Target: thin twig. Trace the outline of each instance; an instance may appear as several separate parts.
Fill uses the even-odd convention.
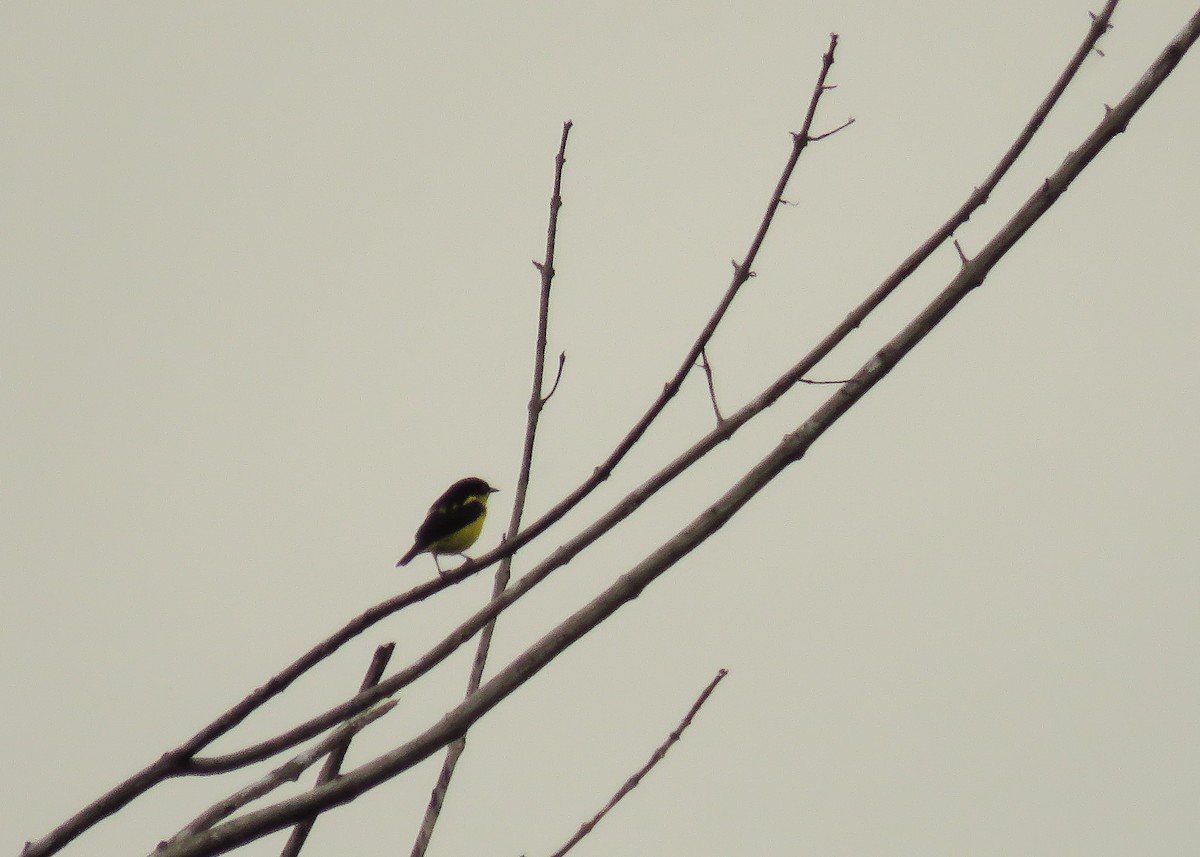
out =
[[[850,126],[856,122],[855,117],[850,117],[847,121],[827,132],[817,135],[808,137],[810,142],[817,142],[832,136]],[[826,87],[826,89],[831,89],[835,87]]]
[[[394,650],[395,642],[382,645],[376,649],[359,689],[366,690],[378,684]],[[332,780],[338,776],[352,737],[348,734],[331,751],[316,780],[318,786]],[[298,823],[294,828],[281,853],[281,857],[298,857],[316,821],[316,815]]]
[[[573,837],[551,856],[563,857],[598,824],[611,809],[630,792],[639,785],[642,779],[663,759],[668,751],[681,737],[684,730],[688,727],[699,710],[705,703],[718,684],[727,674],[727,670],[721,669],[698,697],[684,718],[663,744],[658,747],[644,766],[627,780],[604,807],[591,819],[583,824]]]
[[[560,353],[555,378],[550,390],[540,399],[543,405],[549,401],[556,391],[563,374],[565,362],[565,351]]]
[[[969,259],[966,255],[960,243],[957,238],[954,238],[952,243],[958,255],[960,262],[964,266],[969,263]]]
[[[708,388],[711,403],[714,410],[716,421],[718,425],[722,424],[724,419],[717,402],[712,369],[707,357],[706,349],[702,349],[700,355],[700,364],[704,372]]]
[[[550,298],[555,270],[554,266],[559,212],[563,204],[561,192],[567,142],[572,123],[568,121],[563,125],[558,152],[556,156],[544,261],[535,265],[540,275],[540,295],[532,387],[527,409],[527,422],[513,508],[505,539],[515,535],[519,529],[532,468],[533,452],[541,411],[557,387],[565,359],[565,352],[560,353],[557,375],[550,392],[543,395]],[[459,759],[465,750],[466,739],[465,734],[451,744],[436,782],[411,851],[411,857],[424,857],[442,808]],[[480,685],[493,635],[496,619],[492,618],[483,628],[467,683],[466,696],[470,696]],[[505,591],[510,579],[512,555],[504,558],[497,570],[492,593],[493,600]]]
[[[818,380],[805,378],[800,378],[799,382],[804,384],[813,385],[839,385],[848,383],[849,379]]]

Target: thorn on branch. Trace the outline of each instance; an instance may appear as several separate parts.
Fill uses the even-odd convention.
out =
[[[962,266],[965,267],[969,264],[969,259],[964,252],[957,238],[953,238],[953,245],[957,252]]]
[[[542,397],[540,401],[541,405],[545,405],[554,394],[558,386],[562,376],[565,362],[565,350],[559,356],[557,371],[555,379],[549,392]]]
[[[748,269],[745,262],[740,263],[735,260],[731,260],[731,264],[735,272],[735,280],[740,280],[743,282],[748,279],[756,276],[756,273]]]
[[[536,260],[531,260],[531,264],[540,272],[543,272],[545,267],[543,263]]]

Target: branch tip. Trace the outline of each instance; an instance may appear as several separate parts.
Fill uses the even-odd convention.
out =
[[[835,128],[822,134],[814,136],[810,136],[807,138],[809,142],[814,142],[822,140],[831,136],[843,130],[856,122],[855,117],[850,117],[848,120]]]

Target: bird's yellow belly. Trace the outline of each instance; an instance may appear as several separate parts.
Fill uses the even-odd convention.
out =
[[[431,544],[428,549],[430,552],[441,553],[460,553],[473,545],[480,536],[486,515],[486,511],[478,516],[476,520],[452,534],[441,539]]]

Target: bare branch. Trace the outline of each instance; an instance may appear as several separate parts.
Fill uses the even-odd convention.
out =
[[[855,123],[856,119],[854,117],[850,117],[846,122],[825,133],[809,137],[809,142],[815,142],[823,140],[837,133]]]
[[[817,386],[818,385],[839,385],[848,383],[850,379],[817,380],[805,378],[799,378],[799,383]]]
[[[395,643],[388,643],[376,649],[360,687],[361,692],[377,685],[395,648]],[[332,750],[317,778],[316,785],[320,785],[337,778],[353,735],[346,735]],[[316,816],[297,823],[281,853],[281,857],[297,857],[314,825]]]
[[[656,749],[647,763],[637,772],[629,778],[604,807],[590,820],[582,825],[575,835],[562,846],[552,857],[563,857],[598,824],[611,809],[630,792],[639,785],[641,781],[665,756],[668,751],[681,737],[684,730],[688,727],[699,710],[705,703],[718,684],[727,674],[727,670],[721,669],[701,693],[681,722],[662,745]]]

